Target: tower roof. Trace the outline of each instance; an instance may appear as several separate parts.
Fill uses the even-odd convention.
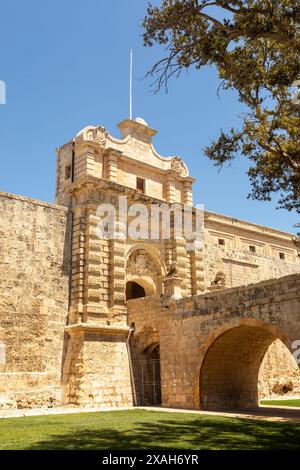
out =
[[[120,122],[117,126],[120,130],[122,139],[128,136],[128,135],[138,140],[141,140],[150,144],[153,136],[157,133],[157,131],[149,127],[147,123],[144,119],[138,117],[134,120],[126,119]]]

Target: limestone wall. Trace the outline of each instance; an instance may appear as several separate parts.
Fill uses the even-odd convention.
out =
[[[291,234],[264,227],[208,212],[205,215],[205,245],[203,250],[205,279],[206,289],[210,286],[219,270],[225,274],[226,282],[226,287],[232,287],[254,283],[295,273],[300,272],[300,259]]]
[[[67,321],[68,299],[68,267],[69,259],[67,230],[68,218],[66,209],[53,205],[5,193],[0,193],[0,338],[1,342],[0,375],[0,407],[22,407],[51,406],[60,402],[61,367],[64,348],[64,327]]]
[[[68,341],[68,350],[64,366],[63,383],[63,403],[81,406],[104,406],[108,407],[132,405],[132,395],[129,365],[126,343],[128,332],[126,328],[124,331],[116,331],[114,328],[104,327],[100,330],[90,325],[90,329],[87,325],[85,332],[84,329],[76,331],[72,332],[72,327],[68,330],[70,334],[70,338]]]
[[[259,374],[258,389],[260,398],[283,396],[289,396],[300,395],[300,373],[299,368],[294,358],[290,352],[280,340],[276,340],[270,345],[261,365]]]

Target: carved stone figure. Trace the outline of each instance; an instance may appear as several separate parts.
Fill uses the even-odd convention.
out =
[[[174,262],[170,267],[168,271],[166,276],[167,278],[174,277],[178,277],[177,264],[177,262]]]
[[[211,286],[214,287],[225,287],[226,285],[226,277],[224,273],[220,271],[220,272],[217,273],[214,280],[212,281]]]

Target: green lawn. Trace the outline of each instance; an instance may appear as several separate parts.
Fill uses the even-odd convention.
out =
[[[282,400],[278,399],[275,399],[271,400],[263,400],[262,399],[261,404],[265,405],[274,406],[283,406],[300,407],[300,399],[288,399]]]
[[[300,424],[272,422],[178,413],[171,413],[141,410],[102,412],[63,415],[0,419],[0,449],[124,449],[199,449],[291,449],[300,448]]]

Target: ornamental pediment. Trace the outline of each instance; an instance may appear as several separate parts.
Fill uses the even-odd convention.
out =
[[[119,152],[120,158],[134,160],[139,164],[144,164],[155,168],[161,171],[172,172],[174,176],[184,178],[189,176],[189,172],[187,167],[182,158],[178,156],[174,156],[165,157],[160,155],[155,149],[152,142],[152,138],[157,132],[150,128],[144,120],[137,118],[134,122],[127,119],[121,122],[118,126],[121,132],[121,139],[113,137],[103,126],[87,126],[78,133],[75,138],[75,145],[78,146],[87,143],[92,145],[99,150],[115,150]]]

